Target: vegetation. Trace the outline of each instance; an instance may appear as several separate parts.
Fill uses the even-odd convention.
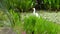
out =
[[[33,8],[34,6],[37,10],[37,7],[40,11],[40,9],[47,10],[47,9],[50,10],[59,10],[60,8],[60,4],[59,0],[32,0],[34,1],[30,0],[0,0],[0,7],[3,8],[10,10],[10,9],[17,10],[18,8],[18,11],[22,12],[26,12]]]
[[[20,12],[27,12],[30,11],[34,6],[35,8],[39,8],[39,9],[45,9],[45,10],[47,9],[47,10],[52,10],[52,9],[55,10],[56,9],[56,10],[59,10],[60,9],[60,3],[59,0],[37,0],[37,5],[35,0],[32,1],[32,0],[0,0],[0,9],[3,9],[4,11],[3,12],[2,11],[0,11],[0,20],[2,20],[0,21],[0,28],[2,26],[3,27],[3,25],[4,25],[6,24],[9,23],[10,25],[9,27],[12,27],[12,29],[14,29],[15,32],[17,32],[17,34],[21,34],[24,33],[24,30],[26,34],[58,34],[60,32],[60,25],[59,24],[57,24],[51,21],[48,21],[48,20],[42,18],[41,15],[40,18],[33,15],[31,15],[26,17],[26,15],[25,16],[23,16],[24,19],[23,20],[21,19],[21,15]],[[7,20],[7,23],[4,24],[4,23],[2,23],[1,21],[6,21]],[[8,25],[5,25],[8,26]],[[37,6],[39,6],[37,7]],[[3,13],[3,12],[5,12]],[[4,18],[2,19],[2,18]],[[8,20],[10,20],[8,21]],[[22,22],[22,21],[24,21]],[[40,7],[40,8],[39,7]],[[2,12],[2,13],[1,13]],[[23,24],[22,24],[23,23]],[[23,31],[22,31],[23,30]]]
[[[17,10],[18,8],[18,11],[24,12],[25,10],[27,12],[29,10],[33,7],[33,3],[35,3],[31,0],[0,0],[1,6],[0,7],[2,8],[8,9],[8,10],[12,9],[15,10],[13,9]],[[2,6],[3,6],[4,7],[2,7]]]
[[[41,16],[40,18],[37,17],[36,16],[29,16],[29,17],[25,17],[25,20],[24,20],[24,28],[27,34],[57,34],[59,32],[59,30],[60,29],[59,27],[58,24],[52,22],[44,19]],[[59,28],[59,29],[58,28]]]
[[[37,2],[39,7],[42,7],[39,9],[44,9],[47,10],[45,9],[52,10],[59,10],[60,8],[60,4],[59,0],[36,0],[39,2]]]
[[[11,16],[12,23],[11,27],[15,30],[16,33],[17,31],[17,34],[21,34],[20,30],[22,25],[21,24],[20,16],[19,13],[18,13],[11,9],[9,12],[10,12]]]

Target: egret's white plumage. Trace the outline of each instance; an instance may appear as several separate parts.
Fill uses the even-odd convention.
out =
[[[36,11],[34,7],[33,9],[33,14],[37,17],[39,17],[38,13],[34,12]]]
[[[35,8],[33,8],[33,14],[35,14]]]

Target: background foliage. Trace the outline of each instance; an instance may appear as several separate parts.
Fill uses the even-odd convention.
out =
[[[9,9],[7,10],[12,9],[18,10],[17,9],[22,12],[30,10],[33,6],[33,3],[35,3],[31,0],[0,0],[0,5],[1,3],[0,7],[2,8]]]
[[[45,9],[50,10],[59,10],[60,8],[60,4],[59,0],[0,0],[0,7],[2,8],[9,9],[7,10],[12,9],[17,10],[18,8],[18,11],[25,12],[26,12],[33,8],[34,6],[37,10],[37,7],[40,11],[40,9],[47,10]]]

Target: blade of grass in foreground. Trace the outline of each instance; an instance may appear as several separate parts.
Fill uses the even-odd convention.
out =
[[[21,34],[21,29],[22,25],[21,27],[21,22],[19,13],[16,12],[12,10],[10,10],[10,13],[13,21],[12,24],[13,29],[18,33],[16,34]]]

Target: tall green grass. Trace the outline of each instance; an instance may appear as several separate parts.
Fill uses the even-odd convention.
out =
[[[44,19],[41,17],[39,18],[35,16],[28,16],[30,17],[25,17],[24,22],[24,29],[26,32],[26,34],[33,34],[31,33],[38,34],[58,34],[56,33],[60,32],[59,30],[60,30],[59,26],[58,25],[58,24],[52,22]]]
[[[31,4],[35,3],[31,0],[0,0],[1,1],[0,4],[1,9],[2,8],[9,9],[7,10],[12,9],[16,9],[16,8],[22,12],[24,11],[28,11],[34,6]]]
[[[44,0],[44,3],[46,7],[47,8],[55,10],[55,9],[58,10],[60,9],[60,4],[59,0]]]
[[[22,27],[20,18],[20,14],[19,13],[14,11],[15,10],[10,9],[12,10],[9,10],[9,11],[11,15],[12,24],[11,26],[14,30],[14,31],[18,33],[16,34],[21,34],[21,27]]]
[[[0,9],[0,26],[5,27],[10,27],[11,26],[11,22],[10,24],[11,20],[10,22],[9,12],[5,11],[2,9]]]

